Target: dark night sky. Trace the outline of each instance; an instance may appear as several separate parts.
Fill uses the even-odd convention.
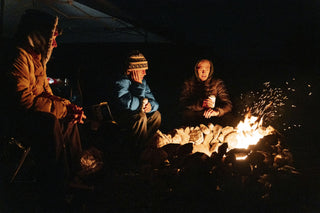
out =
[[[201,0],[194,1],[188,0],[108,0],[80,0],[80,2],[104,12],[161,35],[162,35],[183,47],[175,52],[167,53],[167,49],[155,48],[151,50],[143,50],[150,62],[150,70],[148,78],[156,95],[161,103],[164,121],[168,123],[168,118],[172,113],[178,92],[184,78],[190,77],[196,57],[201,56],[191,48],[182,48],[196,46],[210,53],[215,62],[216,75],[225,81],[232,97],[236,99],[241,91],[248,91],[259,86],[265,81],[282,82],[297,74],[301,76],[297,78],[302,82],[309,80],[319,81],[319,65],[320,29],[320,2],[300,0]],[[317,87],[315,87],[313,100],[317,99]],[[309,105],[319,104],[315,101]],[[316,81],[313,86],[319,85]],[[187,50],[192,52],[186,54]]]
[[[112,5],[116,9],[107,11],[112,13],[116,16],[125,18],[136,24],[155,32],[161,34],[177,43],[202,45],[211,46],[221,55],[233,58],[270,58],[297,57],[314,55],[319,47],[319,42],[317,38],[320,37],[320,32],[319,28],[320,20],[320,3],[315,1],[293,0],[284,0],[280,1],[276,0],[246,0],[242,1],[234,0],[206,0],[190,1],[175,0],[157,1],[137,0],[133,1],[125,0],[109,0],[108,2],[101,0],[90,2],[83,0],[82,2],[94,7],[99,7],[100,10],[109,10],[105,7]]]
[[[231,89],[236,92],[245,86],[256,85],[267,80],[282,80],[292,76],[297,73],[303,75],[311,72],[319,77],[320,37],[320,1],[293,0],[200,0],[194,1],[186,0],[79,0],[79,2],[101,11],[129,22],[137,26],[164,36],[183,47],[175,52],[167,49],[156,48],[142,49],[145,54],[150,61],[150,79],[155,79],[153,83],[155,88],[159,87],[159,91],[165,90],[168,86],[163,84],[158,79],[164,76],[169,76],[180,81],[189,76],[197,57],[202,57],[194,49],[210,53],[209,58],[214,60],[218,76],[225,80]],[[80,61],[94,60],[105,61],[107,53],[113,58],[117,57],[116,49],[122,51],[118,48],[110,47],[111,52],[105,50],[97,56],[104,58],[100,60],[84,53],[80,56],[88,55]],[[111,66],[108,64],[99,66],[96,70],[103,69],[103,67],[118,67],[117,63]],[[172,79],[172,87],[178,87],[182,82],[176,83]],[[81,52],[83,48],[79,47],[79,52],[72,49],[72,53]],[[246,80],[245,84],[238,82],[240,78]],[[182,49],[191,46],[201,47],[197,48]],[[171,51],[170,56],[167,51]],[[188,51],[192,53],[185,54]]]

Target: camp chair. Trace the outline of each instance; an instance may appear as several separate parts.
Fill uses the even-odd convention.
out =
[[[19,136],[18,138],[18,133],[14,133],[13,130],[12,126],[9,124],[12,122],[5,122],[6,126],[2,126],[1,128],[0,135],[0,141],[2,149],[1,152],[1,157],[4,161],[6,159],[8,160],[17,162],[14,167],[12,175],[8,174],[9,178],[9,183],[13,183],[14,182],[17,175],[21,169],[25,161],[31,150],[31,146],[27,146],[23,145],[22,141],[23,141]],[[10,170],[10,168],[4,168],[6,169]],[[9,165],[5,165],[9,167],[11,166]],[[20,158],[18,159],[15,158]]]
[[[19,147],[21,149],[23,153],[22,154],[19,162],[10,180],[10,183],[13,183],[17,175],[25,161],[26,158],[30,152],[31,148],[31,146],[26,147],[24,146],[20,143],[14,138],[11,138],[11,142],[8,143],[13,143]]]
[[[118,125],[113,116],[109,105],[107,101],[96,104],[84,108],[85,112],[88,122],[90,122],[91,126],[91,129],[96,131],[100,127],[101,123],[105,122],[109,122],[115,125]]]

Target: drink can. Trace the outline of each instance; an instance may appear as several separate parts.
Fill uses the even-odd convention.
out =
[[[215,107],[216,97],[215,95],[211,95],[210,94],[209,99],[211,99],[213,103],[213,107],[211,108],[214,108]]]
[[[146,98],[145,97],[142,101],[142,105],[141,109],[144,113],[144,109],[148,102],[148,99]]]

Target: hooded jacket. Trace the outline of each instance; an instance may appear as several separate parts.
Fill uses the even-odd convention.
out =
[[[53,36],[57,29],[58,18],[50,15],[46,13],[34,10],[28,10],[21,18],[15,38],[16,49],[8,67],[5,85],[6,85],[7,107],[20,110],[31,110],[47,112],[53,114],[58,118],[62,118],[66,116],[67,112],[66,106],[71,103],[69,100],[55,96],[54,96],[47,80],[46,65],[50,57],[52,48],[50,48],[54,41]]]
[[[180,103],[184,111],[185,110],[199,111],[206,110],[202,106],[203,101],[211,95],[216,96],[216,100],[215,109],[219,110],[219,117],[232,110],[232,104],[230,100],[225,86],[222,80],[213,78],[213,65],[211,64],[210,68],[210,72],[207,81],[201,81],[198,75],[197,69],[195,65],[194,75],[193,77],[185,81],[181,94],[180,99]]]

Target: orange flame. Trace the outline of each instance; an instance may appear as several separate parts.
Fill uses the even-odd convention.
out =
[[[235,129],[237,132],[237,134],[235,138],[232,142],[228,144],[230,149],[237,148],[242,148],[247,149],[250,145],[254,145],[258,143],[260,139],[267,135],[272,134],[273,130],[274,130],[271,126],[267,128],[263,127],[262,125],[263,121],[262,117],[260,117],[252,116],[250,112],[248,112],[245,116],[244,120],[239,122],[239,123]]]

